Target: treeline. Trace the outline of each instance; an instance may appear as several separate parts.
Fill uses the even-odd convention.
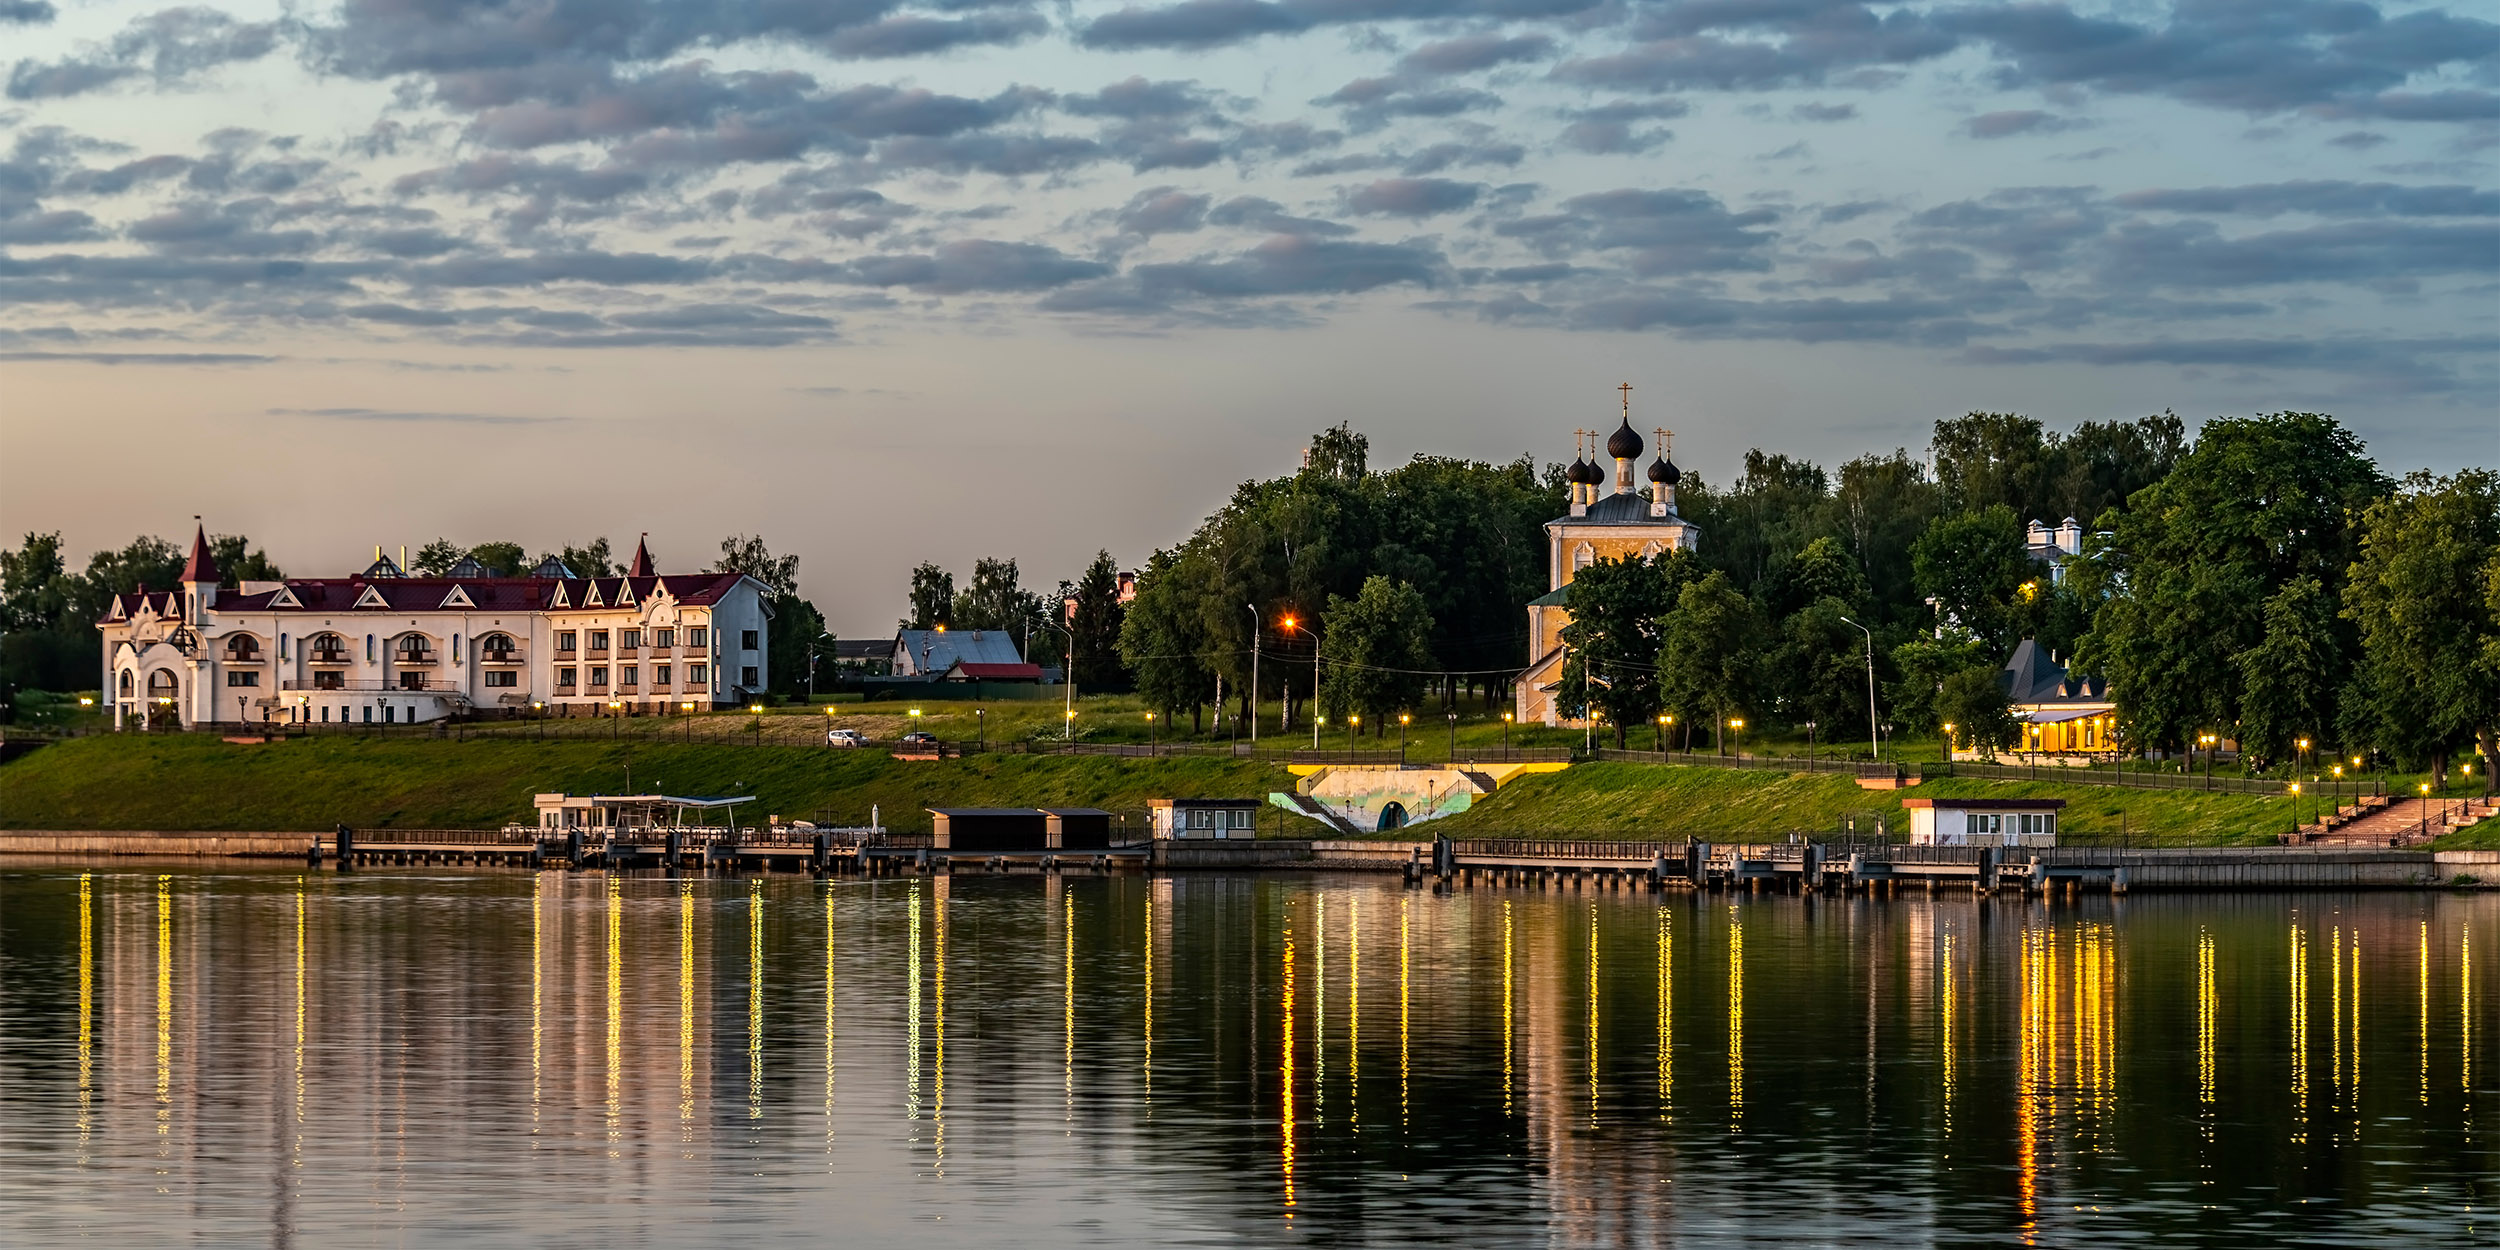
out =
[[[2500,712],[2500,479],[2487,469],[2390,481],[2331,416],[2287,413],[2207,423],[2191,446],[2170,414],[2125,425],[2086,425],[2060,438],[2030,419],[1985,413],[1938,424],[1927,472],[1903,455],[1850,461],[1831,490],[1815,467],[1755,452],[1733,490],[1686,487],[1687,511],[1704,529],[1701,552],[1640,563],[1602,562],[1574,579],[1565,641],[1575,652],[1561,691],[1574,710],[1592,706],[1617,732],[1671,715],[1687,744],[1738,718],[1789,728],[1812,724],[1828,741],[1865,737],[1872,723],[1929,732],[1951,722],[1962,739],[1995,748],[2020,745],[1999,671],[2016,643],[2030,637],[2076,671],[2107,677],[2127,748],[2181,750],[2208,733],[2236,741],[2257,768],[2292,760],[2305,740],[2316,756],[2379,752],[2409,765],[2444,768],[2451,752],[2471,741],[2488,758]],[[2054,527],[2072,516],[2084,531],[2058,577],[2026,540],[2028,519]]]

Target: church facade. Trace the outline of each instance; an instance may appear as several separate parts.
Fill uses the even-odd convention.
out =
[[[1549,592],[1526,605],[1531,662],[1515,688],[1514,715],[1520,723],[1542,723],[1550,727],[1580,722],[1563,714],[1564,705],[1573,701],[1559,686],[1567,656],[1561,633],[1569,623],[1568,586],[1577,572],[1601,559],[1642,559],[1699,546],[1699,531],[1676,512],[1676,488],[1681,473],[1668,457],[1669,431],[1656,430],[1657,454],[1645,471],[1646,489],[1635,486],[1636,464],[1646,448],[1640,435],[1629,426],[1628,399],[1623,423],[1606,441],[1604,450],[1613,463],[1612,481],[1593,455],[1581,451],[1569,471],[1570,501],[1568,513],[1545,524],[1549,550]]]

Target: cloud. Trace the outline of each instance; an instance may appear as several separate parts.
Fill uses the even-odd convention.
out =
[[[1353,191],[1346,197],[1348,210],[1361,214],[1420,217],[1459,211],[1475,205],[1483,189],[1481,185],[1436,178],[1393,178],[1376,181]]]
[[[2434,225],[2357,222],[2228,238],[2207,222],[2193,221],[2170,224],[2133,224],[2115,233],[2100,278],[2128,288],[2191,287],[2213,288],[2312,282],[2385,283],[2421,277],[2487,275],[2500,271],[2500,233],[2486,224]]]
[[[1020,292],[1044,290],[1106,275],[1113,271],[1108,264],[1070,257],[1047,245],[974,239],[943,243],[925,254],[896,254],[861,258],[835,267],[826,275],[836,281],[878,287],[901,286],[936,294],[980,292]]]
[[[241,23],[226,14],[206,8],[171,8],[136,19],[109,42],[78,55],[47,63],[22,58],[11,68],[5,92],[11,99],[32,100],[77,95],[142,75],[150,75],[159,87],[174,85],[224,64],[257,60],[277,48],[278,23]]]
[[[2172,190],[2149,190],[2117,195],[2113,202],[2128,208],[2182,213],[2269,216],[2292,213],[2342,217],[2500,217],[2500,191],[2462,185],[2418,186],[2329,180]]]
[[[560,417],[503,415],[455,412],[377,409],[353,407],[328,408],[269,408],[266,415],[299,417],[362,422],[469,424],[503,426],[553,423],[569,419]]]
[[[1018,44],[1046,31],[1049,23],[1036,13],[981,14],[952,20],[905,14],[836,32],[827,43],[830,51],[842,58],[888,58],[922,56],[962,47]]]
[[[0,351],[0,361],[86,363],[110,366],[133,365],[198,366],[239,365],[260,365],[274,363],[283,358],[277,356],[243,353],[172,352],[164,353],[26,351]]]
[[[1123,232],[1144,235],[1193,232],[1204,225],[1212,197],[1202,194],[1189,194],[1170,187],[1159,187],[1137,194],[1118,214],[1118,223]]]
[[[1575,150],[1593,154],[1629,154],[1652,150],[1673,139],[1673,131],[1662,127],[1635,128],[1638,122],[1684,116],[1690,109],[1682,100],[1666,99],[1643,101],[1620,99],[1598,106],[1564,111],[1564,116],[1570,120],[1560,137],[1564,145]]]
[[[1693,89],[1760,90],[1818,86],[1938,58],[1954,50],[1960,41],[1921,13],[1901,8],[1878,15],[1871,6],[1849,0],[1781,0],[1763,5],[1705,2],[1648,10],[1637,21],[1633,32],[1640,40],[1613,53],[1567,60],[1553,70],[1556,80],[1599,88],[1656,92]]]
[[[41,25],[51,23],[57,16],[57,8],[46,0],[0,0],[0,25]]]
[[[2063,118],[2038,110],[2013,110],[1986,113],[1972,118],[1965,124],[1965,132],[1971,137],[1981,139],[1995,139],[2030,133],[2049,134],[2078,128],[2086,123]]]
[[[2485,60],[2500,50],[2500,24],[2426,11],[2388,17],[2372,4],[2328,0],[2210,0],[2170,8],[2166,24],[2084,15],[2058,2],[1959,8],[1941,11],[1934,20],[1940,29],[1981,42],[2002,62],[1997,78],[2004,87],[2086,87],[2114,93],[2159,95],[2257,115],[2314,107],[2334,114],[2404,120],[2461,120],[2500,116],[2500,97],[2481,90],[2447,90],[2424,97],[2401,90],[2414,75]]]
[[[1544,59],[1554,51],[1555,43],[1551,38],[1540,34],[1509,36],[1488,33],[1461,37],[1420,46],[1403,56],[1397,65],[1406,74],[1435,76],[1468,73],[1516,62]]]
[[[1644,276],[1769,269],[1775,237],[1765,228],[1777,219],[1777,212],[1764,207],[1731,214],[1716,197],[1699,191],[1623,189],[1577,196],[1562,202],[1563,213],[1519,218],[1496,225],[1495,234],[1520,239],[1551,254],[1567,254],[1584,249],[1624,252],[1631,272]]]
[[[1077,34],[1080,47],[1113,51],[1152,48],[1207,48],[1268,34],[1303,30],[1311,23],[1280,5],[1264,0],[1187,0],[1164,8],[1124,8],[1086,24]]]
[[[1806,103],[1797,106],[1791,110],[1789,116],[1794,120],[1813,123],[1831,123],[1855,119],[1860,114],[1854,104],[1842,103],[1838,104]]]

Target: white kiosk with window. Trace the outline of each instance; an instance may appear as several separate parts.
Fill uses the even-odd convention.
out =
[[[1152,835],[1156,839],[1255,839],[1258,811],[1264,804],[1256,799],[1153,799],[1149,800]]]
[[[2065,799],[1940,799],[1914,798],[1903,800],[1911,820],[1910,841],[1913,845],[2040,847],[2057,845],[2057,818]]]

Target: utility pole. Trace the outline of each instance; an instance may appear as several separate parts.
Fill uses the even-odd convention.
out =
[[[1880,740],[1877,735],[1877,719],[1874,670],[1872,664],[1872,641],[1871,630],[1843,615],[1842,621],[1860,629],[1866,636],[1866,666],[1868,686],[1870,729],[1870,748],[1876,760],[1880,761]]]
[[[1249,714],[1250,738],[1254,753],[1258,738],[1257,702],[1259,695],[1259,666],[1261,623],[1259,611],[1254,604],[1244,605],[1253,617],[1253,664],[1252,681],[1249,691]]]

